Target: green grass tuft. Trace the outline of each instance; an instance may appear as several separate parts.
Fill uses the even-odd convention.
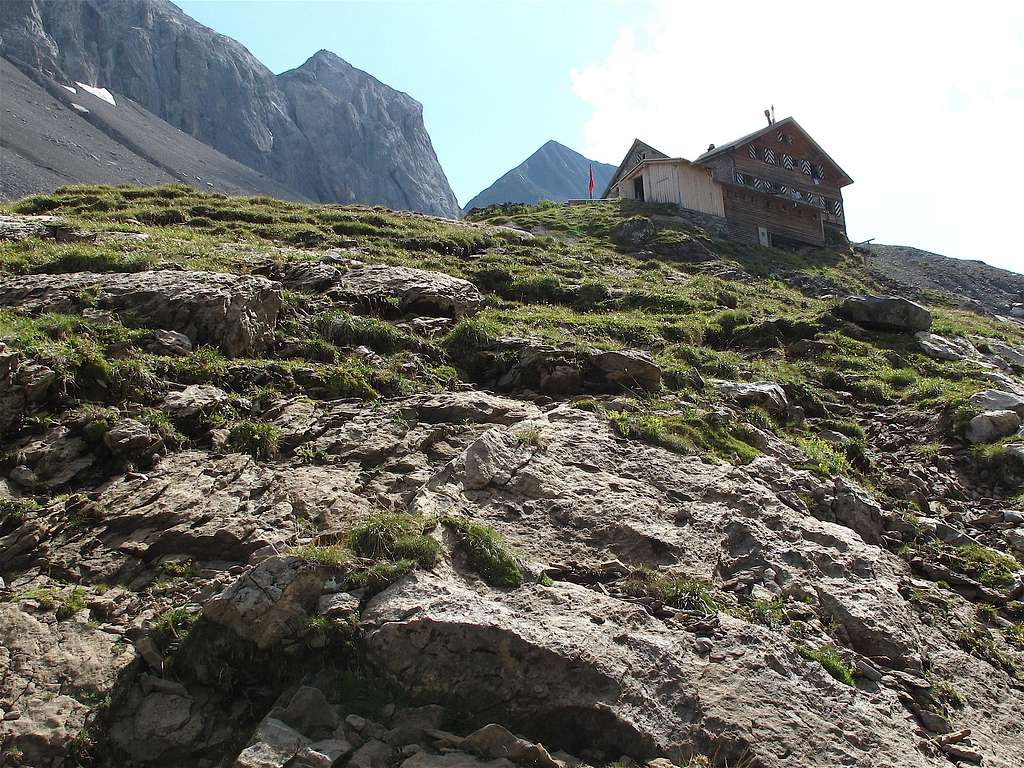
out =
[[[802,645],[797,647],[798,653],[806,659],[816,661],[836,680],[850,686],[854,686],[854,668],[845,661],[834,646],[825,645],[818,648]]]
[[[470,565],[489,586],[503,588],[516,588],[522,584],[524,576],[519,558],[498,532],[491,528],[461,517],[447,517],[443,521],[452,531],[459,547],[465,555]]]

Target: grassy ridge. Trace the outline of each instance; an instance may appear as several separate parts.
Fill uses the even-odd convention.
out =
[[[470,224],[358,206],[306,205],[263,198],[230,198],[178,186],[149,189],[84,186],[26,198],[4,207],[14,213],[61,215],[79,229],[142,232],[147,239],[101,238],[97,243],[60,243],[32,240],[0,244],[0,272],[12,274],[78,271],[128,271],[169,267],[246,273],[265,270],[267,264],[319,259],[326,248],[343,248],[359,260],[437,270],[473,281],[487,297],[484,312],[455,326],[444,338],[429,338],[391,320],[317,308],[316,298],[287,292],[279,332],[288,354],[229,361],[206,347],[180,359],[145,352],[147,330],[112,322],[50,315],[29,319],[0,310],[0,338],[55,369],[68,394],[107,403],[146,398],[154,379],[214,384],[259,403],[275,392],[370,399],[450,386],[455,381],[487,374],[470,363],[500,335],[528,336],[566,347],[637,348],[651,352],[664,371],[665,396],[687,398],[689,411],[634,418],[619,430],[661,444],[751,459],[744,441],[731,432],[709,443],[698,416],[719,397],[703,383],[708,378],[778,381],[811,416],[827,417],[830,403],[898,404],[926,410],[956,409],[972,392],[987,386],[983,370],[971,364],[939,362],[922,355],[906,334],[854,334],[831,312],[844,291],[871,290],[873,279],[850,249],[810,249],[801,253],[737,244],[673,217],[671,206],[615,202],[581,205],[502,206],[475,212]],[[982,335],[1024,344],[1021,332],[950,305],[936,304],[936,329],[951,335]],[[651,216],[656,232],[640,253],[615,245],[616,228],[635,215]],[[246,435],[266,434],[254,423],[238,429],[238,443],[263,456],[275,453],[266,440],[254,447]],[[835,298],[817,298],[798,289],[809,280],[836,287]],[[786,348],[800,339],[821,342],[813,354],[794,354]],[[374,350],[384,362],[367,362],[354,352],[361,345]],[[844,466],[824,455],[820,467]]]

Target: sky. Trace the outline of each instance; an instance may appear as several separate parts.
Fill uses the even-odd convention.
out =
[[[275,73],[298,66],[319,49],[327,49],[420,101],[436,153],[461,204],[552,138],[596,160],[618,165],[635,136],[670,154],[693,159],[711,143],[722,144],[763,126],[763,108],[775,105],[777,117],[794,116],[855,181],[843,191],[850,238],[902,244],[1024,272],[1024,40],[1024,2],[873,1],[762,2],[658,0],[174,0],[189,16],[239,41]]]

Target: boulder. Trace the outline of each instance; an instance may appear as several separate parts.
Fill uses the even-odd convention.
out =
[[[449,317],[460,317],[478,312],[483,307],[483,296],[475,285],[465,280],[440,273],[406,267],[374,264],[355,266],[339,274],[332,290],[339,295],[358,301],[397,300],[400,310],[404,313]]]
[[[227,355],[258,354],[271,345],[281,304],[280,285],[261,277],[196,271],[166,270],[134,273],[86,273],[29,275],[5,279],[0,285],[0,306],[14,307],[23,313],[60,312],[75,314],[88,307],[123,313],[135,323],[163,329],[170,329],[186,335],[193,343],[216,345]]]
[[[156,355],[175,356],[184,356],[191,352],[193,348],[192,342],[185,334],[175,331],[158,329],[152,332],[144,344],[146,351]]]
[[[189,419],[201,414],[209,414],[226,405],[230,402],[230,397],[226,392],[212,385],[201,385],[195,384],[185,387],[182,391],[170,392],[165,396],[163,408],[165,412],[173,418],[182,419]]]
[[[535,338],[500,337],[496,343],[497,357],[503,361],[514,360],[499,380],[497,385],[502,389],[533,389],[552,395],[561,396],[588,391],[636,391],[657,391],[661,386],[661,369],[647,353],[635,350],[586,350],[555,346]]]
[[[139,467],[145,467],[151,464],[155,457],[163,454],[166,450],[162,437],[151,430],[149,426],[130,418],[125,418],[117,421],[103,436],[104,443],[114,455]]]
[[[8,429],[15,426],[31,407],[45,398],[55,378],[55,373],[46,366],[28,360],[19,352],[0,342],[0,438],[4,435]]]
[[[965,432],[965,437],[970,444],[982,444],[994,442],[1017,432],[1021,425],[1021,417],[1015,412],[1011,410],[993,410],[977,415],[968,422]]]
[[[649,355],[643,352],[626,350],[595,352],[590,355],[590,362],[603,372],[607,381],[629,389],[637,389],[652,392],[661,388],[661,370]]]
[[[994,356],[1002,365],[1012,368],[1024,368],[1024,351],[1020,347],[1016,347],[996,339],[985,338],[980,340],[986,345],[990,355]]]
[[[514,762],[521,763],[541,768],[562,768],[542,745],[533,743],[518,737],[499,724],[492,723],[481,728],[467,736],[460,744],[460,748],[484,758],[506,758]]]
[[[80,477],[96,463],[96,453],[87,441],[77,436],[66,426],[56,425],[21,447],[19,452],[25,467],[31,471],[31,477],[15,467],[19,474],[15,475],[13,470],[10,476],[24,487],[30,484],[38,484],[47,488],[54,489],[65,486]]]
[[[33,238],[55,240],[59,242],[79,242],[96,240],[97,234],[93,232],[88,232],[74,229],[67,221],[57,216],[49,215],[0,215],[0,241],[15,241]]]
[[[928,356],[936,359],[953,361],[976,359],[981,355],[967,339],[953,339],[924,331],[919,331],[914,334],[918,348]]]
[[[788,398],[780,384],[772,382],[758,382],[750,383],[721,380],[711,380],[712,386],[727,398],[735,401],[745,406],[760,406],[772,413],[781,415],[786,413],[789,406]]]
[[[840,316],[868,329],[903,332],[927,331],[932,321],[931,313],[926,307],[900,296],[848,296],[838,308]]]
[[[624,247],[636,249],[650,243],[656,235],[656,229],[652,219],[642,216],[634,216],[618,224],[612,231],[611,236],[614,242]]]
[[[975,393],[968,400],[969,405],[975,410],[980,412],[1010,410],[1014,412],[1024,420],[1024,396],[1009,392],[998,390],[990,389]]]
[[[232,629],[238,636],[251,641],[261,648],[268,648],[283,639],[300,631],[322,592],[327,573],[324,568],[292,556],[275,556],[265,560],[244,574],[222,592],[204,604],[202,613],[209,619]]]

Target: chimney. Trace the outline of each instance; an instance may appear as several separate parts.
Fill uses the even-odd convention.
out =
[[[773,121],[770,113],[769,109],[765,109],[764,112],[768,125],[771,126]]]
[[[711,145],[710,143],[706,151],[709,152],[715,149],[715,145],[712,143]]]

